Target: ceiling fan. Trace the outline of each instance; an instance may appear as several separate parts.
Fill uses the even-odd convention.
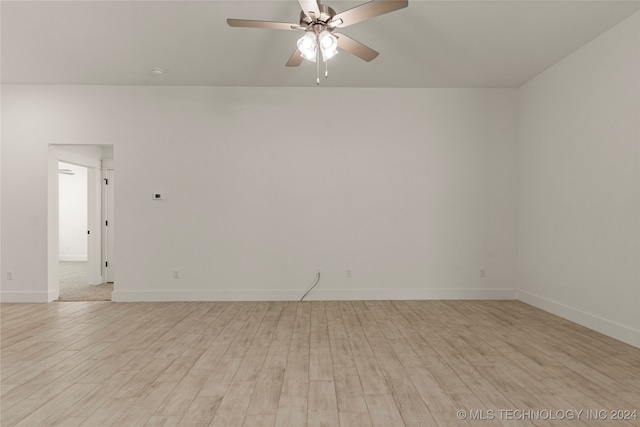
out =
[[[376,58],[379,53],[365,45],[341,33],[333,32],[338,28],[343,28],[408,6],[408,0],[373,0],[337,14],[334,9],[316,0],[298,0],[302,10],[300,14],[299,23],[287,23],[267,21],[232,19],[227,19],[228,25],[232,27],[261,28],[283,30],[301,30],[306,33],[297,41],[297,47],[286,64],[287,67],[295,67],[300,65],[303,59],[316,62],[318,71],[317,84],[319,84],[319,63],[322,58],[325,63],[338,53],[338,48],[351,53],[368,62]],[[329,74],[325,71],[325,77]]]

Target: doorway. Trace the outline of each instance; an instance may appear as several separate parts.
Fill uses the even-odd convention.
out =
[[[51,145],[49,156],[49,272],[48,289],[51,301],[110,301],[114,285],[113,268],[107,269],[107,251],[113,256],[114,252],[113,189],[113,146]],[[111,194],[107,195],[106,175],[112,179]],[[107,203],[111,203],[111,209],[107,208]],[[105,241],[110,238],[110,244]]]

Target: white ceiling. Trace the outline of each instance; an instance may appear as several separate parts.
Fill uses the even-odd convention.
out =
[[[1,1],[1,76],[3,84],[195,85],[226,86],[315,86],[315,64],[306,61],[298,68],[284,68],[302,32],[227,27],[225,18],[234,18],[297,22],[300,9],[297,0],[234,1]],[[517,87],[640,9],[640,1],[438,1],[410,0],[407,8],[348,27],[340,31],[381,52],[380,56],[369,64],[343,51],[329,62],[329,79],[322,79],[322,86],[351,87]],[[365,1],[325,1],[339,13]],[[167,71],[160,77],[150,74],[154,66]]]

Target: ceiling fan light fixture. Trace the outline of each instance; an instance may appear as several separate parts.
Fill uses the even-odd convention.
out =
[[[297,43],[298,50],[300,51],[303,58],[308,60],[314,62],[316,61],[316,57],[317,41],[315,34],[310,32],[306,32],[304,36],[299,39]]]
[[[337,48],[338,46],[338,41],[336,37],[327,31],[322,31],[319,36],[319,42],[323,57],[324,62],[334,57],[338,52]]]
[[[332,49],[322,49],[323,61],[325,61],[325,62],[332,58],[338,54],[338,50],[334,48]]]
[[[311,52],[301,52],[301,54],[302,58],[312,62],[316,62],[316,55],[315,51]]]
[[[325,30],[320,33],[318,37],[322,48],[325,49],[335,48],[337,45],[337,38],[334,36],[329,32]]]

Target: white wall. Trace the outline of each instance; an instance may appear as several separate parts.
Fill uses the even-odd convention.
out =
[[[640,347],[640,194],[639,190],[640,150],[639,142],[640,110],[640,15],[636,14],[590,43],[523,86],[519,91],[518,202],[518,281],[521,297],[525,301]]]
[[[14,281],[2,280],[3,299],[21,299],[27,292],[46,293],[47,143],[113,144],[118,153],[118,187],[115,200],[117,221],[116,260],[119,269],[114,300],[189,299],[297,299],[312,284],[316,268],[322,268],[322,280],[311,298],[512,298],[515,268],[515,180],[516,90],[428,89],[239,88],[6,86],[2,92],[2,171],[3,269],[14,271]],[[166,196],[164,201],[151,200],[151,193],[161,191]],[[173,269],[180,270],[180,280],[172,279]],[[352,269],[352,278],[345,278],[345,269]],[[486,269],[487,278],[480,278],[480,269]]]
[[[64,261],[87,261],[87,232],[88,228],[87,221],[87,206],[88,184],[87,168],[63,162],[58,162],[59,168],[73,171],[75,175],[58,174],[59,192],[59,260]]]

